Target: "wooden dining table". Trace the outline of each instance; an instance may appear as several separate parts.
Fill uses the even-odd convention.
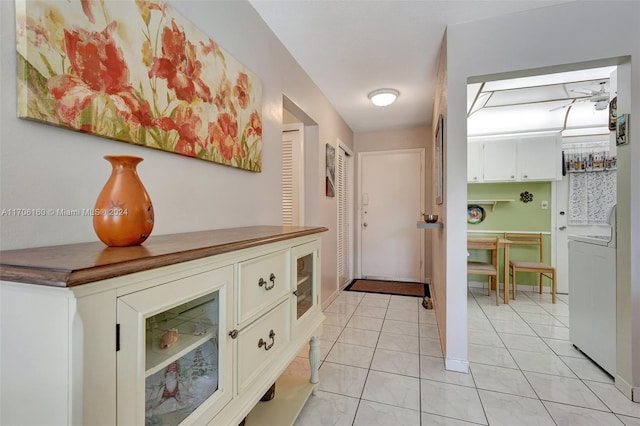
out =
[[[502,249],[503,253],[503,263],[504,268],[503,272],[504,276],[504,303],[509,305],[509,249],[511,242],[510,240],[503,238],[498,238],[498,250]],[[486,237],[467,237],[468,247],[470,242],[473,243],[474,240],[486,239]],[[499,280],[500,279],[496,279],[496,285],[498,288],[496,291],[499,291]]]

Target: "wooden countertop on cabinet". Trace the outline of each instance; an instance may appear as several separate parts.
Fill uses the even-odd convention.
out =
[[[323,227],[255,226],[153,236],[148,238],[143,245],[127,247],[106,247],[102,242],[93,242],[54,246],[0,251],[0,280],[46,285],[60,287],[70,287],[92,282],[229,252],[293,238],[328,231]]]

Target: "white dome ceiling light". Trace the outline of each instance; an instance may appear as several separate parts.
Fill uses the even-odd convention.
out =
[[[391,104],[396,100],[399,95],[399,91],[394,89],[379,89],[369,93],[368,97],[374,105],[378,106],[383,107],[387,106]]]

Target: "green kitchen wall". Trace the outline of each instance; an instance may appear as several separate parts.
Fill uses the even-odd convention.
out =
[[[480,205],[485,211],[486,215],[484,220],[480,223],[467,225],[469,237],[503,237],[505,232],[544,233],[544,259],[549,265],[551,256],[551,242],[550,238],[552,205],[551,192],[551,182],[512,182],[508,183],[478,183],[468,184],[468,205]],[[512,245],[510,249],[510,259],[527,260],[538,260],[536,249],[531,247],[520,247]],[[519,273],[517,277],[517,285],[538,285],[537,274],[529,273]],[[487,252],[479,251],[470,251],[469,260],[491,261]],[[502,251],[500,251],[499,260],[500,282],[504,282],[503,271],[504,271]],[[486,276],[468,275],[468,281],[487,282]],[[521,201],[521,194],[526,192],[533,195],[532,201],[528,202]],[[474,200],[486,201],[491,200],[512,200],[497,202],[495,206],[476,202]],[[544,286],[550,286],[550,281],[545,279]],[[542,209],[542,203],[546,201],[547,209]]]

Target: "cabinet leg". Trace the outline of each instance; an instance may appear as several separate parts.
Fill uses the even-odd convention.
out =
[[[263,396],[260,401],[263,402],[271,401],[275,396],[275,393],[276,385],[274,382],[273,384],[267,391]]]
[[[320,341],[318,336],[312,336],[310,340],[309,356],[310,370],[311,375],[310,380],[311,383],[314,384],[314,388],[312,392],[313,395],[316,395],[317,384],[319,383],[319,376],[318,369],[319,371],[320,351]]]

